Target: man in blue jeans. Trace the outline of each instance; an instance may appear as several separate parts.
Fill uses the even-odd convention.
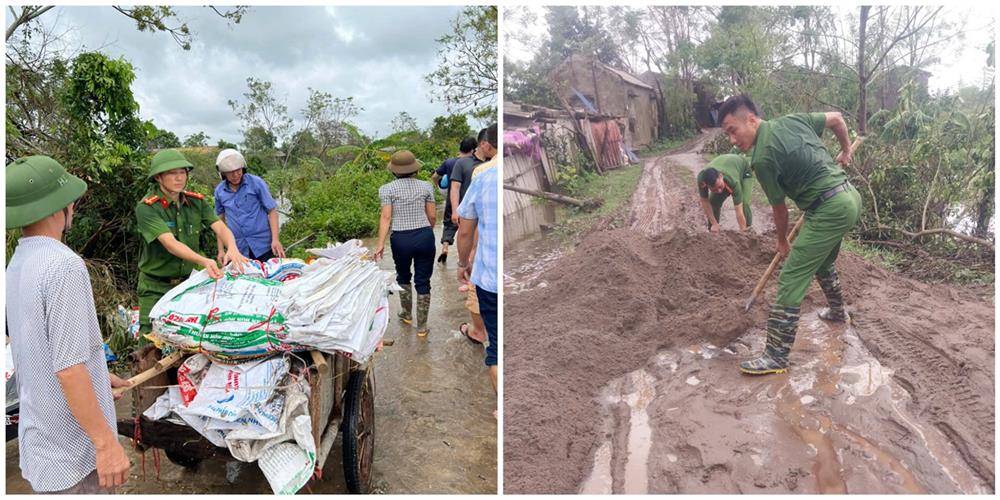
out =
[[[485,361],[490,370],[491,382],[495,391],[497,387],[498,341],[497,321],[498,301],[498,200],[498,188],[497,166],[490,166],[473,180],[456,212],[461,219],[457,236],[459,259],[458,280],[463,283],[471,282],[476,288],[481,316],[487,331],[488,343]],[[474,265],[470,266],[469,257],[472,251],[473,241],[477,239]],[[496,133],[496,126],[491,129]]]

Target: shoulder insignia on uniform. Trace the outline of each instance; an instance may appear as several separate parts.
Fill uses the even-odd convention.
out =
[[[159,200],[159,196],[155,195],[152,195],[142,200],[142,202],[150,206],[155,203]]]
[[[184,191],[185,196],[186,196],[202,200],[204,199],[204,195],[200,193],[191,191]]]

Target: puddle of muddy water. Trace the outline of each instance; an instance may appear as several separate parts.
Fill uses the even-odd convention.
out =
[[[521,262],[518,266],[505,269],[503,282],[504,282],[504,294],[514,295],[536,288],[543,288],[548,285],[538,278],[568,252],[562,248],[551,248],[551,239],[543,236],[533,238],[523,240],[515,244],[505,246],[505,255],[509,262]]]
[[[964,463],[942,433],[906,408],[909,395],[893,378],[893,370],[884,366],[869,352],[849,325],[831,324],[814,317],[801,323],[789,374],[757,378],[735,374],[737,361],[762,348],[763,331],[754,331],[726,346],[698,345],[656,353],[645,366],[609,383],[603,393],[606,439],[594,452],[594,468],[580,492],[608,494],[622,485],[620,493],[733,493],[737,492],[858,493],[986,493],[990,491]],[[625,408],[629,419],[616,418],[616,408]],[[615,467],[617,456],[627,456],[624,467]],[[912,443],[892,435],[916,435]],[[657,469],[654,481],[648,475],[654,463]],[[694,450],[694,455],[677,453],[684,448]],[[649,414],[659,417],[651,426]]]
[[[656,379],[644,370],[639,370],[629,374],[608,387],[601,401],[610,412],[615,405],[625,405],[628,409],[627,453],[622,473],[623,479],[623,494],[641,494],[648,493],[648,461],[652,439],[652,430],[647,408],[656,395]],[[602,443],[595,452],[593,470],[581,489],[581,493],[604,494],[613,492],[614,478],[612,463],[614,443],[610,440]]]

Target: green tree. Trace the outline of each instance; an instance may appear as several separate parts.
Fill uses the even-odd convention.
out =
[[[152,121],[144,121],[143,126],[146,134],[145,147],[149,150],[155,150],[181,147],[182,143],[174,133],[166,130],[162,130],[156,127]]]
[[[287,105],[275,95],[271,82],[263,81],[248,76],[247,81],[248,90],[243,93],[244,102],[229,99],[228,103],[243,124],[242,132],[244,136],[244,144],[248,150],[260,154],[273,149],[289,137],[293,127],[293,121],[288,115]]]
[[[452,32],[437,39],[439,46],[438,54],[439,60],[437,69],[424,77],[432,87],[431,98],[445,104],[450,113],[470,113],[473,117],[491,122],[497,118],[496,99],[498,85],[497,48],[497,6],[471,6],[466,8],[452,20]]]
[[[209,138],[203,131],[199,131],[198,133],[192,134],[185,138],[182,146],[192,148],[195,147],[207,147],[208,145]]]
[[[419,126],[414,118],[406,111],[402,111],[395,116],[390,123],[390,127],[393,133],[405,132],[410,131],[415,131],[419,130]]]
[[[458,144],[465,138],[475,135],[468,123],[467,115],[453,114],[446,116],[439,116],[434,119],[429,132],[430,139],[437,142]]]

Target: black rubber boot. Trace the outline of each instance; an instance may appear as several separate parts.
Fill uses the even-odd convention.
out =
[[[747,374],[760,375],[775,373],[785,373],[788,369],[790,351],[795,339],[800,310],[800,307],[786,307],[775,304],[771,306],[769,317],[767,321],[767,338],[764,352],[756,358],[740,363],[740,371]]]

